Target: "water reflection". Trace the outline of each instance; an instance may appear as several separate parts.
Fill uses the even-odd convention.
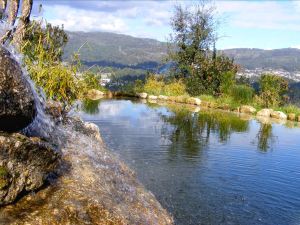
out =
[[[139,179],[148,189],[152,191],[164,207],[168,209],[174,216],[176,224],[182,225],[205,224],[283,224],[294,225],[299,221],[300,197],[300,178],[299,174],[300,168],[299,139],[300,129],[291,129],[272,121],[258,121],[241,115],[219,111],[205,111],[198,108],[180,105],[174,105],[144,104],[138,101],[118,100],[104,100],[99,103],[97,114],[91,115],[81,112],[82,117],[87,121],[95,122],[101,129],[104,140],[108,147],[122,158],[129,166],[135,170]]]
[[[258,149],[265,152],[270,148],[272,141],[273,143],[274,137],[272,133],[272,125],[270,124],[264,124],[262,122],[257,136],[258,140]]]
[[[99,113],[99,105],[101,101],[102,100],[94,100],[86,99],[82,101],[81,110],[88,114],[93,115],[95,115]]]

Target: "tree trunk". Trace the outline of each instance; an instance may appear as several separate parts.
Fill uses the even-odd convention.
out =
[[[15,34],[14,33],[13,40],[14,44],[19,48],[22,41],[24,37],[25,33],[26,26],[29,24],[30,20],[30,16],[32,8],[33,2],[33,0],[23,0],[22,9],[22,13],[19,19]]]
[[[20,0],[10,0],[10,6],[8,16],[8,24],[11,26],[13,26],[15,23],[17,17],[19,6]]]
[[[0,0],[0,20],[3,18],[7,4],[7,0]]]

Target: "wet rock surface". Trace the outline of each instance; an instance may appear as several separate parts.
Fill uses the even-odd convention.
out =
[[[23,76],[21,67],[8,50],[1,46],[0,47],[0,130],[10,132],[18,131],[24,128],[30,124],[33,120],[36,114],[36,109],[34,101],[34,97],[30,86]]]
[[[43,189],[33,195],[26,195],[15,204],[0,208],[0,224],[141,224],[145,225],[150,224],[173,224],[173,219],[161,206],[152,193],[148,191],[138,182],[134,173],[122,162],[106,149],[100,138],[95,138],[97,131],[92,124],[87,124],[78,119],[69,119],[65,124],[57,128],[57,136],[61,138],[63,162],[58,171],[58,178],[52,181],[50,185]],[[64,135],[59,135],[61,131]]]
[[[54,170],[57,165],[59,154],[55,151],[47,144],[43,142],[38,138],[29,138],[19,134],[12,134],[0,133],[0,206],[8,204],[13,202],[25,192],[33,191],[39,189],[45,182],[49,174]]]

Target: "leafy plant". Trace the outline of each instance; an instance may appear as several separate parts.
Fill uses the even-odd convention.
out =
[[[236,102],[243,104],[247,104],[252,102],[253,100],[254,93],[254,89],[252,87],[245,85],[237,85],[233,86],[230,93],[231,93],[231,95]]]
[[[163,89],[163,93],[168,96],[181,96],[186,94],[186,87],[182,80],[174,80],[170,83],[165,85]]]
[[[144,86],[144,91],[149,94],[154,95],[160,95],[162,92],[164,86],[164,82],[158,79],[160,78],[155,76],[156,75],[150,75],[146,80],[146,82]]]
[[[259,80],[260,91],[260,95],[258,96],[261,98],[263,106],[266,107],[277,106],[281,104],[283,99],[283,95],[287,92],[288,88],[288,82],[284,79],[283,78],[273,74],[263,74]]]

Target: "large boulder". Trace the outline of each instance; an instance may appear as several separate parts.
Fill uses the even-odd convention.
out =
[[[94,100],[98,100],[104,97],[105,93],[101,91],[94,89],[92,89],[88,91],[86,97],[89,99]]]
[[[14,134],[0,133],[0,206],[14,202],[23,193],[39,189],[44,183],[49,175],[55,168],[58,162],[59,154],[49,146],[38,138],[29,138],[19,134]]]
[[[244,105],[240,107],[240,113],[252,114],[256,112],[256,109],[254,107],[246,105]]]
[[[287,119],[287,115],[280,111],[274,111],[271,113],[271,117],[277,119],[286,120]]]
[[[257,116],[266,117],[270,117],[270,116],[273,111],[274,110],[266,108],[264,109],[263,109],[257,112]]]
[[[19,64],[9,51],[4,48],[0,46],[0,130],[8,132],[12,132],[20,130],[28,126],[34,119],[36,114],[36,110],[33,92],[29,84],[23,75],[22,70]]]

